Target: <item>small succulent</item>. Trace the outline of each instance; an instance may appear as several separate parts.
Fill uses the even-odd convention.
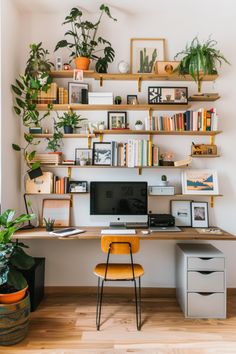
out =
[[[46,230],[47,231],[53,231],[54,223],[55,223],[55,219],[49,218],[47,219],[45,218],[43,219],[45,224]]]
[[[167,180],[167,176],[166,175],[162,175],[161,178],[161,180],[166,182]]]
[[[143,122],[141,120],[137,120],[135,124],[136,125],[143,125]]]

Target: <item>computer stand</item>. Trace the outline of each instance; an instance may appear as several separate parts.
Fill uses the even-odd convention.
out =
[[[126,223],[124,222],[110,222],[109,227],[109,228],[114,229],[126,229]]]

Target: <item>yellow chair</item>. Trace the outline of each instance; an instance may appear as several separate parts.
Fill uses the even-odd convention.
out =
[[[97,330],[101,329],[100,328],[100,324],[102,303],[104,282],[109,281],[133,281],[134,283],[135,298],[136,310],[136,319],[137,329],[140,330],[141,328],[141,277],[144,273],[143,267],[139,264],[133,263],[133,254],[139,251],[139,244],[140,246],[139,238],[134,236],[128,236],[124,235],[120,236],[113,235],[111,236],[107,235],[101,237],[101,248],[103,252],[107,253],[107,258],[106,263],[97,264],[94,269],[94,273],[98,278],[97,298],[96,317],[96,322]],[[123,255],[127,254],[130,255],[130,263],[110,263],[110,254],[116,254]],[[136,283],[136,278],[138,278],[138,290]]]

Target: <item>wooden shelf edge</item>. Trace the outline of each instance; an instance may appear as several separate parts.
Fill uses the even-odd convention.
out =
[[[100,134],[107,135],[105,134],[116,135],[164,135],[200,135],[198,136],[204,135],[208,136],[215,135],[222,133],[222,131],[164,131],[144,130],[117,130],[113,129],[115,130],[105,130],[101,131],[97,130],[94,131],[95,135]]]
[[[171,195],[149,195],[147,196],[154,197],[160,197],[164,196],[173,197],[187,197],[185,198],[192,197],[199,197],[197,196],[204,197],[223,197],[223,195],[221,194],[216,195],[204,194],[175,194]]]
[[[33,195],[40,196],[67,196],[67,195],[69,196],[81,194],[89,194],[89,192],[76,192],[72,193],[62,193],[64,194],[56,193],[24,193],[25,195],[30,196],[35,196]]]
[[[221,98],[222,97],[218,95],[218,96],[213,97],[207,96],[201,96],[203,97],[199,96],[200,97],[195,96],[191,96],[187,99],[191,102],[213,102]]]
[[[64,133],[63,138],[94,138],[96,137],[95,134],[84,134],[80,133],[82,134],[65,134]],[[50,133],[48,134],[32,134],[34,138],[50,138],[54,135]]]
[[[189,155],[193,158],[216,158],[221,156],[218,154],[216,155]]]
[[[189,168],[189,166],[188,165],[182,166],[136,166],[132,167],[122,166],[107,166],[99,165],[101,166],[95,165],[88,165],[84,166],[76,165],[66,165],[60,164],[62,165],[43,164],[41,162],[41,167],[44,168],[76,168],[80,169],[89,168],[103,168],[130,169],[176,169]]]

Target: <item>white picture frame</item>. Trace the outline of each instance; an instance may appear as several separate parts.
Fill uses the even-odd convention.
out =
[[[191,227],[192,225],[191,206],[192,200],[171,200],[170,203],[171,203],[170,207],[172,216],[176,217],[175,218],[175,224],[176,226]]]
[[[206,202],[192,202],[191,205],[192,224],[192,227],[201,228],[208,228],[209,226],[208,206],[208,203]]]
[[[82,104],[82,89],[84,89],[88,90],[89,88],[89,84],[85,83],[78,82],[74,81],[75,82],[69,82],[68,85],[68,103],[71,104]]]
[[[201,169],[197,170],[190,169],[183,172],[182,173],[182,193],[184,194],[197,195],[219,195],[218,180],[217,171],[215,170],[206,169],[202,170]]]

